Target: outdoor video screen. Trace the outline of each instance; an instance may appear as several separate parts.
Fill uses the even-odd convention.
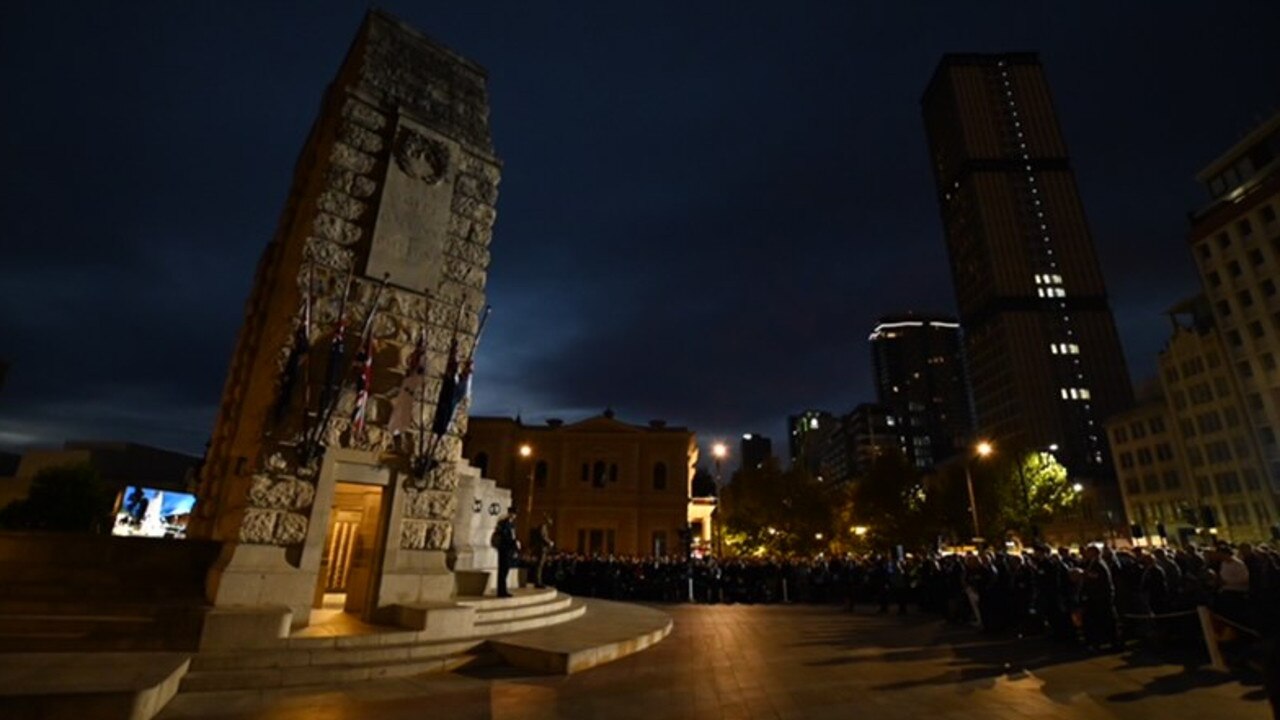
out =
[[[181,538],[185,536],[187,526],[196,497],[192,494],[134,486],[128,486],[123,490],[113,529],[112,535],[165,538]]]

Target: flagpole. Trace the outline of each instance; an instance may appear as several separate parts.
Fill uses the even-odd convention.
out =
[[[339,305],[334,332],[330,345],[329,359],[325,375],[325,380],[316,414],[318,421],[305,442],[302,460],[304,465],[309,463],[320,440],[320,436],[327,422],[326,411],[336,394],[341,378],[335,374],[340,371],[345,351],[344,347],[346,330],[345,317],[347,304],[354,278],[354,266],[348,271]]]

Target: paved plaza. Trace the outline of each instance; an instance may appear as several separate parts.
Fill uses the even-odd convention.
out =
[[[179,697],[160,717],[164,720],[193,717],[285,720],[451,718],[608,718],[612,720],[678,718],[827,718],[952,720],[1162,718],[1264,720],[1271,717],[1261,687],[1133,654],[1094,656],[1040,639],[992,641],[967,628],[948,627],[929,617],[850,615],[834,608],[765,606],[664,606],[676,620],[671,637],[649,650],[571,677],[537,677],[503,668],[372,682],[331,690],[299,690],[269,697]]]

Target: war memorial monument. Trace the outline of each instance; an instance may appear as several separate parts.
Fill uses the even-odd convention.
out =
[[[116,612],[151,620],[143,631],[100,637],[88,631],[54,649],[45,641],[3,649],[3,700],[16,717],[150,718],[179,694],[219,698],[305,686],[325,686],[504,662],[540,672],[573,673],[639,650],[665,637],[672,627],[667,614],[633,606],[575,599],[551,589],[518,589],[510,599],[493,596],[498,562],[490,537],[512,497],[460,457],[472,358],[486,314],[485,285],[501,168],[490,138],[485,70],[385,13],[370,11],[329,89],[299,157],[277,233],[261,256],[225,384],[186,541],[93,538],[49,556],[24,548],[7,548],[5,558],[31,556],[25,574],[45,579],[12,586],[9,599],[28,589],[35,603],[60,580],[35,567],[37,562],[61,564],[68,578],[86,576],[88,564],[113,588],[128,587],[112,606],[84,600],[63,605],[80,618]],[[158,570],[184,579],[153,583]]]

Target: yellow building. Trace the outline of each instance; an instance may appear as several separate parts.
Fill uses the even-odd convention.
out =
[[[526,425],[516,418],[471,417],[462,455],[501,487],[511,489],[520,517],[521,534],[525,539],[546,513],[553,519],[553,539],[558,549],[576,552],[643,556],[681,553],[680,532],[689,520],[691,488],[698,452],[694,432],[684,428],[668,427],[660,420],[645,426],[623,423],[609,412],[569,425],[554,419],[541,426]]]
[[[1280,112],[1260,125],[1197,175],[1213,199],[1192,216],[1189,241],[1215,322],[1225,346],[1223,361],[1234,376],[1263,461],[1263,484],[1269,485],[1271,503],[1280,492]],[[1263,517],[1252,517],[1251,521],[1262,524]]]
[[[1129,522],[1141,526],[1149,537],[1161,523],[1171,538],[1194,529],[1234,542],[1270,540],[1278,514],[1276,500],[1266,481],[1266,463],[1246,406],[1245,391],[1231,367],[1227,347],[1204,298],[1197,296],[1169,310],[1174,332],[1159,356],[1160,380],[1164,396],[1107,420],[1106,426]]]

